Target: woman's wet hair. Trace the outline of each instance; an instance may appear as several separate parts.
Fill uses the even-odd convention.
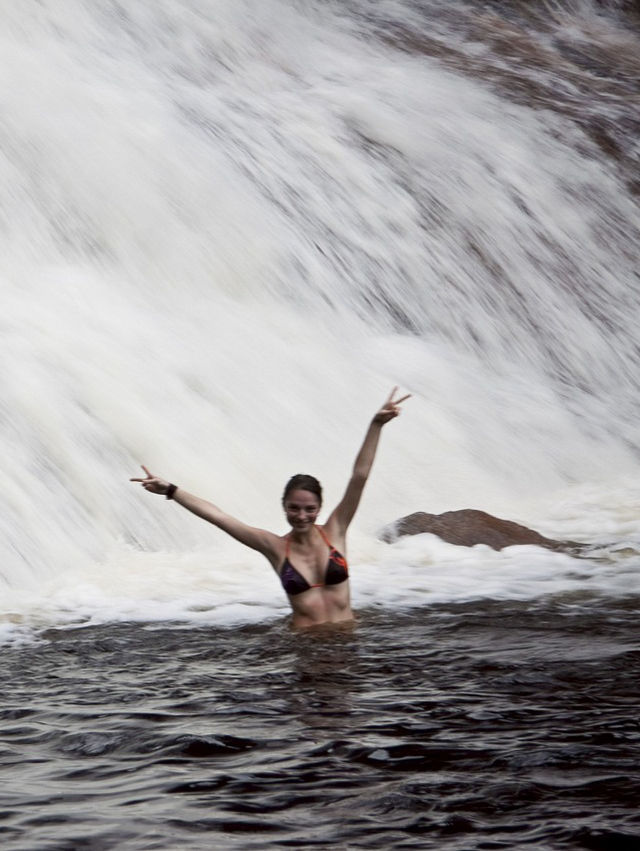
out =
[[[290,493],[296,490],[304,490],[309,492],[317,497],[319,505],[322,505],[322,488],[319,481],[313,476],[306,474],[296,474],[288,480],[283,493],[282,500],[283,506]]]

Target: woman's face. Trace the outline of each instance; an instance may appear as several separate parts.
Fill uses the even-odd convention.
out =
[[[301,531],[315,523],[320,510],[320,505],[316,495],[306,490],[296,489],[289,493],[284,502],[284,509],[286,514],[287,520],[293,529]]]

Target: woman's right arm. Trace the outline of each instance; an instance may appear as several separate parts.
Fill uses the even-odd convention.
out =
[[[131,482],[139,482],[149,492],[166,496],[179,504],[195,515],[213,524],[243,544],[262,553],[273,563],[277,560],[279,537],[270,532],[250,526],[223,511],[212,503],[171,484],[157,476],[153,475],[144,465],[145,478],[131,478]]]

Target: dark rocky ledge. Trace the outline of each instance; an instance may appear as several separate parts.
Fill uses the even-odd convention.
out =
[[[588,545],[573,541],[561,541],[547,538],[535,531],[511,521],[498,518],[480,510],[464,509],[442,513],[438,515],[422,512],[417,512],[401,518],[383,529],[380,535],[381,540],[390,543],[401,537],[423,533],[432,533],[451,544],[465,546],[484,544],[496,550],[515,545],[533,545],[556,551],[578,554]]]

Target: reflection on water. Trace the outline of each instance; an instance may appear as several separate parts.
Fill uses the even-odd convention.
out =
[[[338,843],[373,848],[443,849],[549,847],[613,848],[640,835],[640,730],[636,713],[640,659],[637,625],[640,600],[617,604],[501,604],[494,602],[424,608],[407,614],[364,611],[355,629],[293,632],[283,623],[232,630],[148,628],[124,625],[50,632],[41,646],[8,650],[0,659],[0,677],[11,684],[0,711],[3,783],[3,849],[86,847],[97,830],[104,848],[150,849],[264,848],[265,834],[273,847],[331,847]]]
[[[354,725],[351,716],[354,697],[363,687],[356,674],[359,661],[359,643],[357,622],[317,628],[295,635],[293,670],[295,674],[295,685],[286,692],[287,709],[306,731],[305,735],[312,740],[320,741],[345,737]]]

